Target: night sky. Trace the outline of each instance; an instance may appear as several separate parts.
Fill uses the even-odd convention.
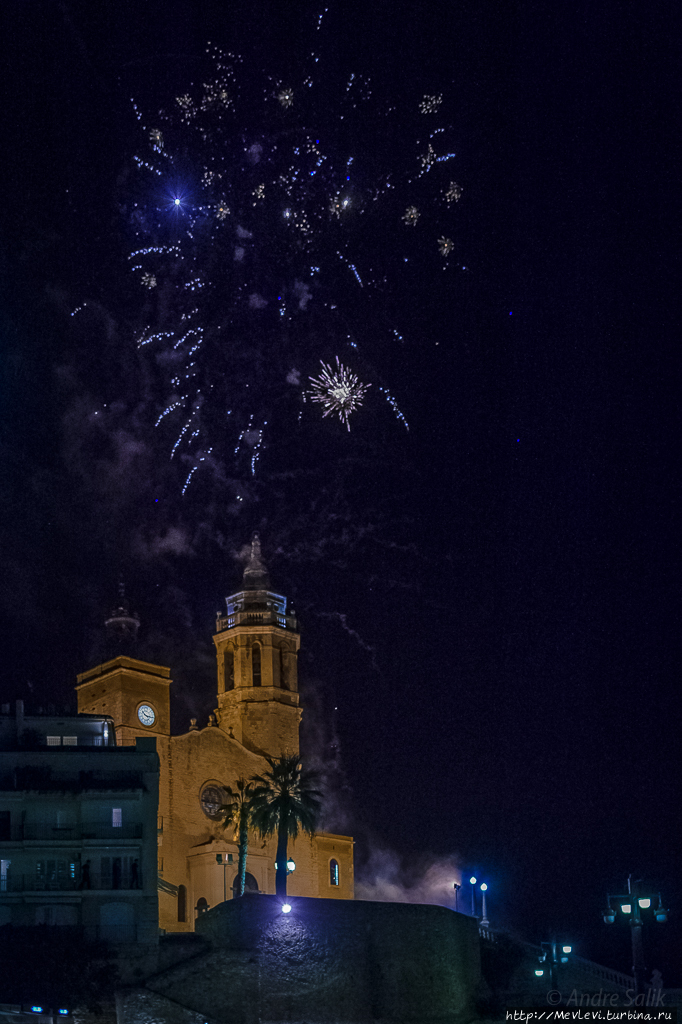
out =
[[[232,456],[234,437],[218,429],[211,470],[200,470],[183,496],[188,464],[169,460],[171,433],[154,426],[164,403],[159,364],[135,347],[141,288],[131,280],[130,166],[141,140],[129,99],[152,113],[202,79],[208,40],[243,56],[242,78],[294,77],[323,10],[308,4],[6,0],[1,17],[4,134],[0,317],[2,699],[75,706],[74,677],[101,657],[101,623],[114,602],[119,575],[142,621],[139,656],[172,666],[176,731],[214,708],[213,616],[238,584],[246,542],[258,528],[275,588],[291,596],[303,627],[300,669],[307,751],[332,767],[331,825],[354,833],[364,884],[412,886],[455,865],[488,881],[490,921],[538,943],[555,930],[581,954],[627,971],[630,965],[628,932],[600,924],[606,892],[623,892],[630,871],[664,896],[672,921],[644,930],[648,967],[662,969],[666,985],[682,985],[682,888],[679,865],[679,390],[677,321],[680,85],[675,5],[430,3],[330,5],[324,26],[322,74],[330,83],[360,73],[401,109],[442,92],[457,155],[452,173],[464,190],[452,220],[459,274],[427,252],[381,292],[381,314],[399,327],[405,341],[389,349],[375,338],[373,296],[364,290],[357,328],[361,378],[390,386],[411,431],[371,397],[346,427],[307,404],[302,426],[278,405],[253,478]],[[367,241],[366,260],[392,257],[398,236],[388,228]],[[254,372],[264,395],[272,384],[267,360]],[[372,149],[372,119],[357,138],[358,149]]]

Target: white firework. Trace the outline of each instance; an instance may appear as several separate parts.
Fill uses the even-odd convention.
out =
[[[452,202],[458,202],[461,197],[463,191],[462,187],[455,182],[450,182],[450,185],[448,189],[445,193],[445,198],[449,205]]]
[[[401,219],[403,220],[406,225],[416,226],[418,220],[420,216],[420,212],[416,206],[412,205],[407,207],[405,212]]]
[[[336,356],[336,368],[321,361],[322,370],[318,378],[309,377],[312,387],[306,393],[315,402],[322,404],[325,408],[323,418],[335,413],[350,432],[349,415],[361,406],[366,392],[371,385],[360,383],[356,374],[342,364]]]
[[[438,108],[442,102],[442,94],[437,95],[425,95],[419,105],[420,111],[425,114],[434,113]]]

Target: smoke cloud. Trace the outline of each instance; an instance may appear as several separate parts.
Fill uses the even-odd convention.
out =
[[[456,903],[453,883],[461,884],[461,871],[456,857],[435,858],[417,865],[404,863],[396,853],[384,848],[372,848],[368,859],[356,878],[355,898],[364,900],[438,905],[454,909]],[[464,910],[460,896],[458,910]]]

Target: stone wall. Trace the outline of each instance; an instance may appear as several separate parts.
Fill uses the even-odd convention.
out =
[[[225,903],[204,914],[197,923],[197,930],[210,944],[211,949],[150,978],[144,986],[118,994],[119,1024],[147,1024],[148,1020],[242,1024],[285,1021],[312,1024],[361,1024],[378,1021],[463,1024],[476,1018],[475,999],[481,982],[477,923],[472,919],[441,907],[356,901],[291,898],[292,913],[283,915],[279,898],[259,894]]]

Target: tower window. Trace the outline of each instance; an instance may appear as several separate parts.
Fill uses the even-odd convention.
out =
[[[182,923],[186,922],[186,886],[182,884],[178,886],[177,901],[177,918],[178,922]]]
[[[53,736],[49,735],[46,737],[48,746],[61,746],[61,736]]]
[[[112,827],[122,827],[122,808],[112,808]]]
[[[231,691],[234,687],[234,651],[232,647],[228,647],[225,651],[224,658],[224,687],[225,691]]]
[[[288,689],[285,675],[285,671],[284,650],[280,646],[279,651],[279,663],[280,687],[283,689]]]
[[[253,686],[261,686],[261,650],[260,645],[256,644],[252,650],[252,676]]]
[[[335,886],[339,886],[339,866],[338,862],[334,859],[332,859],[329,866],[330,870],[330,885]]]

